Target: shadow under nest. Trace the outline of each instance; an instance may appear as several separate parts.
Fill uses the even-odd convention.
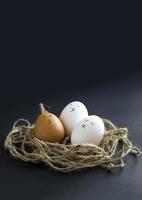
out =
[[[133,146],[132,142],[128,138],[128,132],[127,128],[119,128],[114,125],[110,120],[103,119],[106,129],[105,134],[99,146],[92,144],[88,144],[74,145],[70,144],[70,138],[66,137],[62,143],[55,143],[45,142],[38,139],[34,136],[34,125],[31,125],[28,121],[23,119],[20,119],[15,122],[11,131],[8,135],[5,141],[5,147],[10,153],[13,157],[24,161],[29,162],[36,164],[39,163],[43,163],[49,166],[57,171],[64,172],[64,173],[79,170],[79,169],[96,167],[98,166],[108,170],[111,170],[115,168],[123,168],[125,164],[123,159],[130,153],[136,155],[141,153],[138,147]]]

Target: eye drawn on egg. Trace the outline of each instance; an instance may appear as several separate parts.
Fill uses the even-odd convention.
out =
[[[91,125],[95,125],[95,122],[91,122]]]
[[[78,108],[80,106],[78,105],[74,105],[75,108]]]
[[[84,128],[85,130],[86,126],[85,123],[84,125],[83,123],[82,128]]]
[[[70,112],[76,111],[75,110],[74,106],[73,108],[71,108]]]

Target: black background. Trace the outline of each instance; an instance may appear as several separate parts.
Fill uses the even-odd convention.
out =
[[[90,114],[96,114],[102,117],[111,119],[120,126],[129,128],[130,137],[140,148],[142,139],[141,132],[142,116],[141,118],[142,108],[142,77],[141,24],[141,14],[138,9],[140,5],[107,5],[109,4],[95,5],[76,4],[64,5],[59,4],[51,5],[26,4],[21,5],[10,3],[6,5],[2,5],[1,30],[0,89],[0,128],[1,132],[0,137],[0,158],[1,162],[0,167],[0,199],[4,200],[19,199],[42,199],[40,200],[51,199],[111,199],[142,199],[141,184],[142,184],[141,169],[142,160],[140,156],[138,159],[129,156],[126,160],[127,166],[121,171],[113,173],[108,173],[101,169],[91,169],[66,175],[58,173],[46,167],[40,167],[14,160],[9,156],[3,147],[4,140],[15,120],[22,117],[34,122],[39,113],[38,103],[42,102],[49,105],[52,112],[59,115],[65,105],[72,101],[77,100],[83,102],[87,107]]]

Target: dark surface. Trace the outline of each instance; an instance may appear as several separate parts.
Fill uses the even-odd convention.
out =
[[[141,187],[142,183],[142,174],[141,172],[142,160],[141,156],[137,158],[129,156],[125,159],[126,165],[124,169],[116,172],[110,173],[98,168],[85,170],[79,172],[68,174],[64,174],[58,173],[46,167],[41,167],[15,160],[10,157],[3,147],[4,140],[12,126],[13,122],[17,119],[22,117],[28,119],[33,123],[39,113],[38,106],[35,101],[28,104],[22,104],[16,105],[11,103],[11,107],[5,107],[0,115],[1,122],[0,127],[1,132],[0,139],[1,142],[0,157],[1,162],[0,167],[0,200],[17,200],[15,199],[25,200],[29,199],[34,200],[43,200],[47,199],[52,200],[67,200],[78,200],[97,199],[106,200],[112,199],[119,200],[121,199],[138,200],[142,199],[142,191]],[[51,96],[45,96],[45,103],[51,106],[51,111],[59,115],[63,107],[68,103],[74,100],[78,100],[84,102],[88,109],[90,114],[96,114],[102,117],[110,119],[121,127],[128,127],[131,140],[139,147],[142,145],[142,92],[142,81],[133,77],[129,80],[122,80],[118,82],[111,82],[111,83],[96,87],[90,84],[90,87],[73,89],[69,91],[66,90],[62,91],[62,95],[57,93]]]

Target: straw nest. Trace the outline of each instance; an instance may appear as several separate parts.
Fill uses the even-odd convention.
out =
[[[62,143],[54,143],[44,142],[38,139],[34,135],[34,125],[31,125],[28,121],[23,119],[19,119],[19,120],[15,122],[11,131],[8,135],[5,141],[5,147],[10,153],[13,157],[24,161],[29,162],[36,164],[39,163],[43,163],[49,166],[57,171],[64,172],[69,172],[74,171],[85,168],[90,168],[99,166],[108,170],[111,170],[115,168],[123,168],[125,164],[124,163],[124,158],[130,153],[135,155],[137,154],[141,154],[140,148],[135,147],[128,138],[128,132],[127,128],[119,128],[115,126],[112,122],[104,118],[103,120],[105,124],[106,130],[104,137],[99,146],[97,146],[90,144],[74,145],[70,144],[70,138],[66,137]]]

